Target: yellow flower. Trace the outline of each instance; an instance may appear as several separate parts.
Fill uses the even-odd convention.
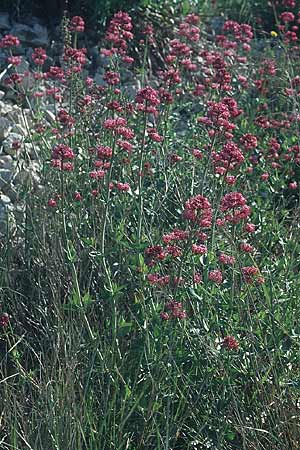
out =
[[[272,37],[277,37],[278,35],[279,34],[275,31],[271,31],[271,33],[270,33]]]

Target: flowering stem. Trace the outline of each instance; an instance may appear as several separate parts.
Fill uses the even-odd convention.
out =
[[[145,48],[144,46],[143,62],[142,69],[141,86],[143,87],[145,82],[146,68],[148,52],[148,37],[146,37]]]
[[[138,239],[138,243],[140,246],[141,242],[142,225],[143,211],[143,198],[142,194],[143,182],[142,167],[143,169],[143,158],[146,139],[147,112],[146,114],[145,112],[144,119],[143,130],[142,139],[142,143],[139,155],[138,174],[138,202],[139,206],[138,207],[139,211],[138,220],[138,234],[137,232]]]
[[[112,146],[112,151],[111,164],[109,169],[106,187],[105,198],[105,202],[102,220],[101,240],[100,245],[102,262],[104,271],[108,285],[109,292],[111,293],[112,299],[112,341],[114,346],[117,342],[116,334],[117,330],[117,313],[116,302],[113,285],[111,280],[111,276],[109,268],[107,262],[105,254],[105,245],[106,229],[108,213],[110,196],[110,183],[112,178],[112,174],[114,162],[115,150],[115,137]]]

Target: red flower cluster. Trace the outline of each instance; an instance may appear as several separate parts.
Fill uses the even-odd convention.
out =
[[[47,58],[46,51],[42,48],[35,48],[32,54],[32,59],[36,65],[43,65],[45,61]]]
[[[232,171],[242,164],[245,159],[242,152],[236,144],[232,141],[228,141],[228,142],[224,144],[222,150],[218,153],[216,152],[212,152],[212,157],[216,172],[222,174]]]
[[[23,59],[19,56],[9,56],[7,59],[8,63],[11,64],[16,67],[21,64],[22,60]]]
[[[247,24],[239,24],[239,23],[232,20],[228,20],[224,23],[223,30],[223,31],[232,32],[236,40],[239,42],[247,43],[251,41],[254,35],[253,34],[251,26]]]
[[[64,144],[59,144],[55,146],[52,151],[52,159],[59,160],[63,160],[74,159],[75,155],[72,149],[68,146]]]
[[[103,78],[107,83],[109,85],[115,85],[119,84],[120,80],[120,74],[117,72],[110,71],[106,71],[106,72],[103,77]]]
[[[193,254],[202,255],[207,253],[207,247],[205,245],[201,245],[193,244],[192,247],[192,252]]]
[[[13,47],[18,46],[20,45],[20,41],[17,37],[10,34],[6,34],[0,41],[0,48],[9,48]]]
[[[118,117],[114,119],[106,119],[103,124],[104,128],[113,131],[114,134],[117,135],[124,137],[124,138],[129,140],[133,138],[134,136],[134,131],[127,127],[126,128],[127,122],[126,118]]]
[[[253,266],[245,266],[247,267],[242,267],[242,274],[246,283],[250,284],[253,283],[254,279],[255,276],[258,275],[259,271],[257,267]]]
[[[84,32],[85,27],[85,23],[84,20],[81,16],[74,16],[71,20],[69,25],[68,27],[69,31],[76,32]]]
[[[148,265],[152,265],[156,263],[156,261],[160,261],[164,259],[166,255],[164,250],[162,246],[158,245],[149,247],[145,250],[146,262]]]
[[[125,55],[128,46],[126,41],[130,40],[134,37],[131,31],[133,27],[131,21],[131,17],[126,13],[120,11],[114,15],[110,23],[105,37],[107,41],[113,43],[113,49],[106,51],[104,50],[103,54],[111,55],[115,53],[118,53],[122,55]]]
[[[218,284],[221,284],[223,280],[223,276],[221,271],[219,269],[215,269],[215,270],[210,271],[208,275],[209,280],[210,280]]]
[[[225,336],[222,343],[222,347],[228,350],[238,350],[239,346],[239,344],[235,337],[233,336]]]
[[[237,192],[232,192],[225,195],[222,199],[220,205],[220,210],[223,212],[227,212],[225,216],[225,220],[232,223],[236,224],[242,220],[244,220],[249,216],[251,212],[251,208],[246,204],[246,200],[241,193]],[[228,214],[228,211],[232,211],[232,213]]]
[[[54,80],[58,80],[63,81],[65,76],[64,70],[60,67],[56,66],[51,66],[48,72],[45,73],[45,77],[46,79],[48,78]]]
[[[212,216],[212,210],[211,205],[207,198],[201,195],[194,196],[185,203],[185,207],[183,213],[183,217],[188,220],[199,225],[202,228],[208,228],[211,226]]]
[[[168,311],[164,311],[160,313],[160,315],[163,320],[178,319],[185,319],[187,316],[186,312],[183,308],[182,302],[178,302],[174,300],[171,301],[167,303],[165,309]]]
[[[240,142],[246,150],[250,150],[256,148],[258,144],[257,137],[252,134],[248,133],[246,133],[240,138]]]
[[[228,265],[233,265],[235,262],[235,258],[234,256],[230,256],[223,253],[220,253],[218,259],[221,264]]]
[[[174,242],[183,241],[187,240],[189,236],[189,232],[187,231],[182,230],[178,229],[174,229],[172,232],[167,234],[163,235],[162,239],[164,243],[169,244],[167,243]]]
[[[58,112],[57,117],[59,122],[63,125],[68,127],[72,127],[75,123],[75,119],[71,116],[69,114],[65,109],[60,109]]]
[[[200,30],[198,26],[196,25],[199,23],[200,17],[195,14],[191,14],[187,15],[184,21],[179,26],[178,35],[184,37],[189,41],[196,42],[198,42],[200,38]]]
[[[138,109],[147,113],[157,114],[158,112],[156,108],[160,103],[159,92],[149,86],[146,87],[142,89],[140,89],[137,93],[136,97],[136,101],[139,105],[138,104]]]
[[[0,327],[6,327],[8,325],[9,321],[9,315],[7,313],[3,313],[0,317]]]
[[[281,20],[286,23],[291,22],[293,22],[295,19],[295,17],[293,13],[291,12],[285,11],[287,12],[282,12],[279,17],[280,19]]]

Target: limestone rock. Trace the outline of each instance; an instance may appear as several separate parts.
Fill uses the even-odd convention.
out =
[[[11,125],[10,121],[6,118],[4,117],[0,117],[0,141],[4,140],[9,134],[11,130]]]
[[[10,29],[11,27],[9,16],[9,14],[4,12],[1,12],[0,15],[0,30],[2,31],[6,31]]]
[[[0,158],[0,171],[4,169],[9,169],[10,171],[13,167],[13,160],[11,156],[9,155],[2,155]]]
[[[2,143],[4,153],[13,157],[19,156],[21,152],[21,149],[22,135],[13,132],[9,134],[9,135]],[[19,143],[20,145],[17,144]]]
[[[47,46],[49,43],[48,33],[47,28],[43,26],[36,22],[32,27],[28,25],[24,24],[17,23],[11,28],[10,33],[18,37],[22,43],[27,44],[38,47],[41,46]]]
[[[9,184],[12,179],[13,175],[12,171],[10,170],[4,169],[0,169],[0,189],[7,184]]]
[[[33,161],[28,164],[23,164],[23,168],[22,166],[19,171],[15,176],[14,178],[14,182],[16,185],[20,184],[24,185],[22,184],[32,183],[34,186],[39,184],[40,182],[40,177],[38,173],[40,169],[40,167],[37,161]]]

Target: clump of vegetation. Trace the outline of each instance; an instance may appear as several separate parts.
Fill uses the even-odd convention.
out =
[[[78,35],[85,32],[85,20],[75,15],[66,25],[66,43],[61,65],[42,71],[48,54],[38,47],[31,57],[36,68],[30,73],[19,73],[18,38],[6,34],[0,42],[12,67],[6,78],[7,88],[16,91],[20,104],[31,104],[33,125],[29,137],[40,165],[41,184],[24,183],[17,196],[25,214],[13,224],[9,223],[0,244],[0,345],[1,403],[0,442],[3,449],[150,450],[217,449],[296,449],[300,443],[299,422],[299,222],[299,167],[300,161],[299,124],[299,54],[297,17],[291,10],[277,13],[277,28],[267,38],[260,53],[250,24],[225,19],[220,33],[212,33],[193,11],[180,19],[162,50],[163,60],[155,67],[150,64],[158,47],[155,28],[149,21],[140,27],[138,41],[130,14],[118,11],[109,23],[101,53],[108,61],[101,85],[85,74],[86,49],[78,47]],[[133,82],[125,82],[128,69],[135,74]],[[51,105],[54,112],[49,120],[44,105]],[[34,83],[23,83],[29,75]]]

